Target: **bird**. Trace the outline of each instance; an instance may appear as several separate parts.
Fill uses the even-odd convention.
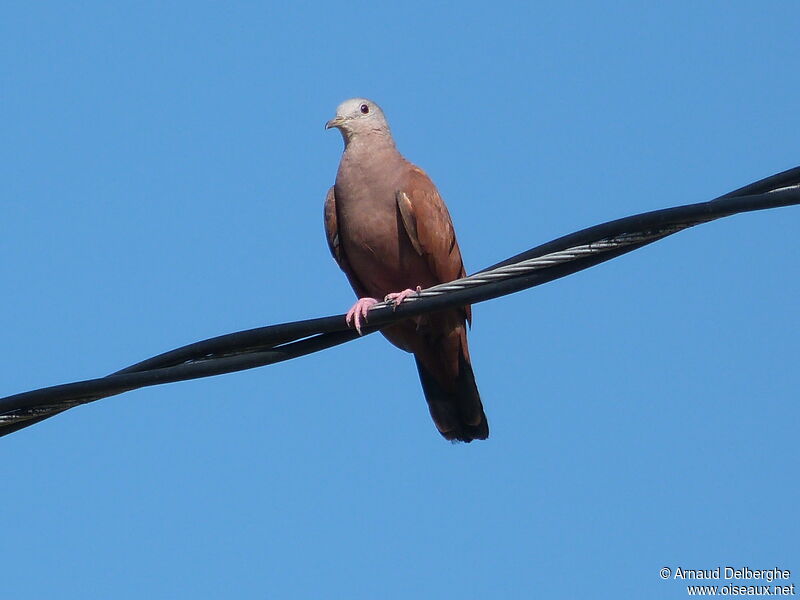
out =
[[[359,334],[371,307],[383,299],[396,306],[422,289],[462,277],[466,274],[449,212],[434,183],[424,171],[405,159],[397,148],[383,110],[373,101],[363,98],[353,98],[342,102],[324,128],[339,130],[345,142],[334,185],[327,192],[324,213],[326,236],[331,254],[346,276],[358,299],[346,315],[347,326],[354,325]],[[382,329],[382,333],[393,345],[414,355],[421,385],[434,423],[444,439],[463,442],[488,439],[488,424],[474,376],[467,340],[467,324],[471,324],[471,307],[463,306],[409,318]]]

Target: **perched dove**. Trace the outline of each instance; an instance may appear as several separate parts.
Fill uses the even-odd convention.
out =
[[[355,98],[342,103],[325,128],[338,128],[343,135],[345,147],[334,185],[328,192],[325,207],[325,227],[330,251],[345,274],[359,299],[346,316],[349,325],[352,321],[359,332],[369,309],[379,298],[393,301],[397,305],[420,289],[462,277],[465,271],[449,213],[435,186],[426,173],[406,160],[397,149],[381,108],[370,100]],[[414,354],[421,382],[431,415],[440,433],[447,439],[467,442],[488,437],[488,426],[472,370],[467,342],[466,324],[472,317],[468,306],[407,319],[382,330],[386,338],[396,346]]]

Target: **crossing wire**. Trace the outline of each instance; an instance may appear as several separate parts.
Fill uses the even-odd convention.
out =
[[[612,259],[693,226],[740,213],[800,204],[800,166],[761,180],[708,202],[685,205],[643,213],[597,225],[559,238],[531,249],[462,279],[427,288],[397,307],[385,302],[370,309],[368,323],[362,330],[364,336],[403,319],[442,309],[485,301],[546,283]],[[150,358],[104,377],[43,388],[0,398],[0,436],[14,432],[76,406],[144,387],[235,372],[296,358],[353,340],[359,335],[345,324],[344,314],[255,328],[207,339]]]

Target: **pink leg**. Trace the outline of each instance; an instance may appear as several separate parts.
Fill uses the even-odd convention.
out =
[[[365,297],[359,299],[349,310],[346,315],[346,322],[349,327],[354,319],[356,329],[359,335],[361,335],[362,317],[365,324],[367,321],[367,314],[370,308],[379,302],[376,298]]]
[[[393,293],[387,294],[384,300],[386,302],[392,302],[395,308],[401,304],[407,297],[413,296],[421,292],[421,286],[417,286],[416,290],[406,289],[400,292]]]

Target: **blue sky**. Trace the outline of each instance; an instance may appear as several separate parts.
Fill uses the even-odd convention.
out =
[[[412,359],[376,335],[306,358],[253,371],[141,390],[81,407],[0,441],[4,462],[2,532],[4,598],[556,598],[685,597],[685,583],[660,580],[659,568],[778,567],[800,571],[798,504],[798,324],[800,208],[784,208],[709,223],[577,275],[475,307],[470,350],[492,433],[487,442],[451,446],[430,422]],[[529,3],[302,4],[276,10],[263,3],[20,3],[4,7],[0,28],[2,134],[0,138],[0,237],[4,347],[0,395],[101,375],[176,346],[225,332],[343,312],[354,297],[327,251],[322,226],[322,202],[336,171],[343,142],[322,126],[348,96],[368,96],[384,106],[401,150],[430,173],[449,205],[469,272],[583,227],[637,212],[702,201],[798,164],[800,9],[795,3]]]

